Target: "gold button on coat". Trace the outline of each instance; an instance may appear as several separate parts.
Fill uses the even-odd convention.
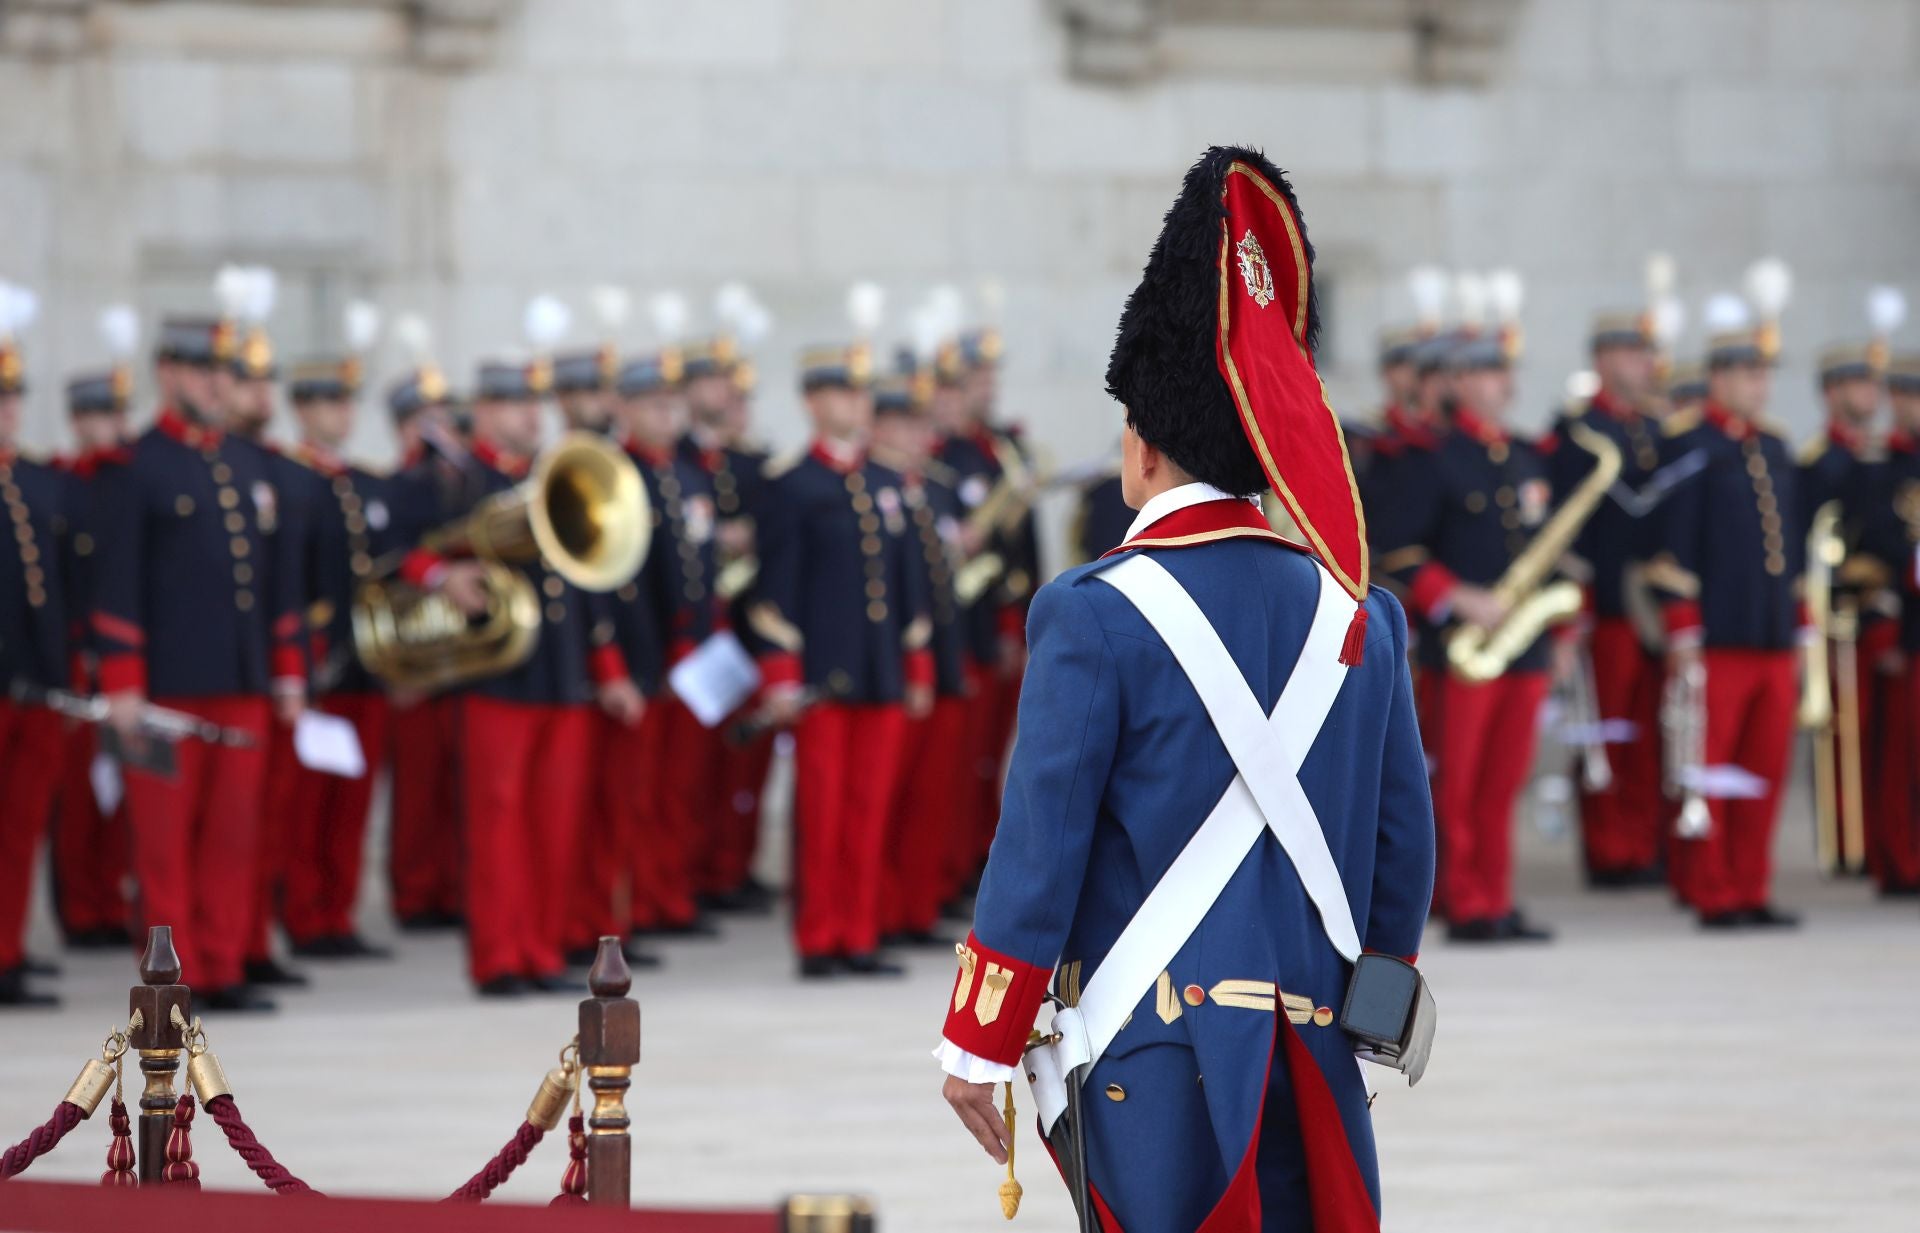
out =
[[[1110,1084],[1105,1088],[1105,1093],[1108,1099],[1117,1103],[1126,1100],[1126,1091],[1120,1084]]]

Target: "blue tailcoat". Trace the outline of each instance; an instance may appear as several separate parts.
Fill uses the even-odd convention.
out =
[[[1269,834],[1261,839],[1167,971],[1169,998],[1150,988],[1087,1081],[1091,1180],[1122,1226],[1137,1233],[1197,1229],[1243,1167],[1257,1170],[1263,1229],[1309,1228],[1310,1187],[1303,1136],[1340,1136],[1378,1213],[1379,1191],[1365,1086],[1349,1040],[1335,1025],[1287,1025],[1275,1013],[1218,1004],[1204,994],[1224,980],[1270,981],[1337,1017],[1351,969],[1333,947],[1288,859]],[[985,947],[1041,969],[1060,961],[1056,986],[1072,1001],[1152,888],[1233,780],[1236,769],[1183,670],[1134,606],[1098,576],[1114,558],[1067,572],[1037,593],[1029,621],[1030,659],[1001,819],[977,902],[975,937]],[[1299,774],[1342,876],[1363,945],[1403,957],[1417,952],[1431,896],[1434,850],[1432,811],[1407,662],[1405,620],[1397,601],[1377,587],[1367,599],[1370,635],[1361,666],[1352,668]],[[1146,549],[1178,579],[1213,624],[1264,709],[1271,710],[1294,667],[1315,612],[1320,568],[1310,557],[1266,539],[1228,539],[1175,549]],[[1276,1032],[1297,1031],[1325,1080],[1342,1125],[1302,1124],[1295,1113],[1295,1081]]]

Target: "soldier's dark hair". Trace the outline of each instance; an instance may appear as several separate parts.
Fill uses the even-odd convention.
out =
[[[1126,408],[1128,422],[1142,440],[1158,449],[1192,477],[1237,495],[1252,495],[1268,488],[1268,480],[1242,428],[1239,413],[1216,361],[1216,332],[1221,224],[1227,213],[1220,197],[1228,167],[1237,160],[1255,167],[1282,194],[1299,224],[1302,250],[1310,267],[1314,254],[1293,192],[1283,173],[1255,149],[1213,146],[1187,173],[1180,195],[1169,210],[1140,280],[1123,310],[1107,372],[1107,391]],[[1318,307],[1310,281],[1304,343],[1310,355],[1318,339]]]

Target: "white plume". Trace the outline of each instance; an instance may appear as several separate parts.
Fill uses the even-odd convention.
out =
[[[1867,313],[1874,336],[1884,339],[1895,333],[1906,320],[1908,309],[1907,301],[1904,293],[1896,287],[1881,285],[1873,288],[1869,293],[1867,301]]]
[[[1645,274],[1645,288],[1649,302],[1658,302],[1672,295],[1677,283],[1677,268],[1674,258],[1664,251],[1651,253],[1647,258]]]
[[[770,332],[772,325],[771,315],[745,284],[737,282],[730,282],[721,286],[716,293],[714,307],[715,317],[744,345],[751,345],[760,341]]]
[[[1751,311],[1746,301],[1734,294],[1722,292],[1714,295],[1706,303],[1703,310],[1703,327],[1709,335],[1731,333],[1750,328],[1752,321]]]
[[[529,345],[537,351],[548,351],[564,337],[571,323],[571,311],[556,297],[543,293],[530,300],[523,313],[523,332]]]
[[[965,304],[963,296],[959,289],[951,284],[939,284],[928,294],[927,309],[940,329],[940,342],[957,334],[965,315]]]
[[[1503,268],[1490,272],[1486,277],[1487,295],[1496,319],[1504,323],[1510,323],[1518,320],[1524,301],[1524,284],[1521,274],[1510,268]]]
[[[1791,298],[1792,286],[1792,274],[1785,262],[1775,256],[1755,261],[1745,274],[1745,292],[1755,311],[1765,320],[1777,319]]]
[[[1591,398],[1598,390],[1600,384],[1598,374],[1591,370],[1578,370],[1569,375],[1566,384],[1566,394],[1570,400],[1581,401]]]
[[[135,310],[128,305],[120,304],[103,309],[98,319],[98,329],[110,355],[115,361],[130,359],[137,348],[139,339],[139,319]]]
[[[1004,284],[997,278],[990,277],[980,280],[977,289],[977,295],[986,324],[996,324],[1002,317],[1006,302],[1006,292]]]
[[[1464,271],[1457,274],[1454,279],[1453,288],[1456,305],[1461,322],[1466,326],[1477,327],[1485,323],[1487,313],[1488,295],[1486,280],[1477,273]]]
[[[743,346],[752,346],[765,339],[772,329],[773,320],[769,311],[755,300],[735,324],[734,333]]]
[[[214,277],[213,289],[222,316],[231,319],[243,318],[250,296],[250,275],[245,267],[230,263],[221,266]]]
[[[649,301],[649,311],[660,345],[671,345],[678,342],[685,334],[689,317],[689,310],[685,298],[677,292],[668,291],[655,294]]]
[[[1670,349],[1684,330],[1686,319],[1685,303],[1676,296],[1668,295],[1655,301],[1652,307],[1652,331],[1657,344]]]
[[[370,350],[377,339],[381,320],[380,310],[370,302],[356,299],[347,305],[343,314],[343,332],[347,349],[352,353],[359,354]]]
[[[846,301],[846,313],[856,333],[862,336],[870,336],[879,328],[884,316],[885,292],[877,283],[862,281],[854,284],[849,288]]]
[[[947,335],[946,324],[938,304],[930,298],[915,308],[908,318],[908,331],[912,350],[917,359],[923,362],[932,358]]]
[[[430,354],[432,343],[432,331],[425,318],[416,313],[408,313],[400,316],[395,323],[393,334],[415,363],[424,363]]]
[[[615,285],[598,285],[591,290],[590,297],[594,312],[604,332],[609,336],[617,335],[629,318],[632,305],[632,297],[626,288]]]
[[[1407,277],[1407,287],[1414,306],[1416,321],[1422,326],[1437,327],[1444,318],[1449,286],[1448,277],[1442,269],[1433,265],[1421,265],[1411,270]]]
[[[240,267],[240,290],[236,317],[254,327],[263,325],[271,315],[277,300],[277,276],[273,270],[264,266]]]
[[[28,327],[38,316],[38,299],[33,291],[21,285],[0,281],[0,337],[11,337]]]

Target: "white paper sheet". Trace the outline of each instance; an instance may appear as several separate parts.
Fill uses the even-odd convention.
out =
[[[713,728],[748,700],[759,687],[761,678],[757,665],[732,632],[722,631],[708,638],[670,671],[668,684],[704,727]]]
[[[1705,799],[1758,799],[1765,795],[1767,784],[1762,777],[1738,765],[1720,764],[1687,769],[1681,776],[1682,786],[1697,792]]]
[[[89,768],[89,778],[93,792],[102,815],[112,815],[118,808],[124,796],[124,787],[119,764],[114,758],[104,753],[96,753]]]
[[[309,709],[302,713],[295,725],[293,736],[296,755],[303,766],[316,771],[356,780],[366,774],[366,759],[354,726],[345,718]]]

